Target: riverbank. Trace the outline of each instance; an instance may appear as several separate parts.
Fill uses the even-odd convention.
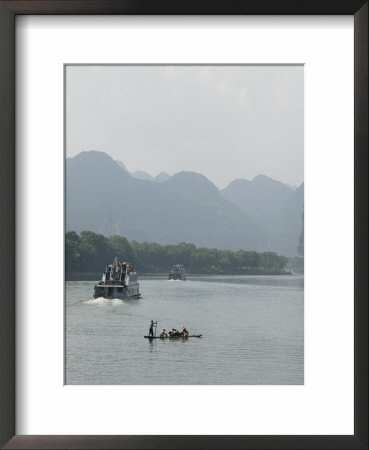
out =
[[[202,275],[248,275],[252,276],[259,275],[270,275],[274,276],[287,275],[292,275],[292,272],[280,270],[269,271],[263,270],[252,269],[240,272],[224,273],[220,273],[218,272],[214,273],[208,272],[198,273],[191,273],[187,272],[186,275],[188,277]],[[65,281],[96,281],[101,279],[101,272],[98,273],[94,272],[66,272],[65,277]],[[140,272],[139,277],[160,277],[167,278],[169,273],[159,272],[161,273]]]

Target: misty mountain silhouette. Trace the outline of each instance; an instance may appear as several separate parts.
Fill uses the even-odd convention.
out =
[[[151,176],[151,175],[144,171],[140,170],[138,170],[132,173],[130,173],[123,162],[119,160],[115,160],[115,164],[116,163],[125,171],[131,174],[132,175],[136,178],[143,180],[147,180],[151,181],[162,182],[166,181],[171,178],[171,176],[162,170],[159,174],[154,177]]]
[[[138,170],[131,174],[136,178],[143,180],[154,181],[154,179],[151,175],[144,171]]]
[[[155,177],[155,181],[160,182],[164,182],[170,179],[171,177],[170,175],[163,171],[162,171]]]
[[[235,250],[242,249],[262,251],[268,249],[268,238],[262,227],[237,206],[226,199],[215,186],[205,176],[191,172],[180,172],[162,183],[137,179],[126,171],[104,152],[88,151],[66,160],[66,229],[78,231],[89,230],[109,236],[117,234],[122,235],[132,240],[157,242],[161,244],[176,244],[180,242],[191,242],[198,246]]]
[[[303,184],[295,191],[282,183],[272,179],[264,175],[259,175],[251,181],[244,179],[237,179],[230,183],[226,188],[221,191],[225,198],[232,202],[243,210],[244,212],[262,225],[268,235],[270,248],[280,253],[290,256],[296,255],[297,251],[296,242],[297,244],[302,225],[302,217],[304,205],[304,186]]]
[[[127,168],[126,167],[122,161],[116,160],[115,161],[123,170],[128,172]]]

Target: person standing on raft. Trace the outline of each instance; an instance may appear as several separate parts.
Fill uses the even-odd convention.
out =
[[[149,330],[149,336],[154,336],[154,331],[153,333],[154,326],[158,325],[157,324],[157,322],[154,322],[152,319],[151,322]]]

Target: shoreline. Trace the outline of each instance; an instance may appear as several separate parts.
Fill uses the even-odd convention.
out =
[[[213,276],[219,275],[226,276],[260,276],[264,275],[271,276],[280,276],[287,275],[291,276],[296,275],[302,275],[304,274],[294,273],[290,271],[265,271],[259,270],[254,270],[247,271],[227,273],[211,273],[207,272],[199,273],[191,273],[187,272],[186,275],[188,277],[195,276],[202,276],[206,275]],[[98,281],[101,277],[101,273],[89,272],[65,272],[65,281]],[[138,276],[141,277],[160,277],[167,278],[169,273],[163,272],[140,272]]]

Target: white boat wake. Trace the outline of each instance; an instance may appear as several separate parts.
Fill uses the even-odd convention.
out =
[[[86,304],[105,306],[103,305],[112,306],[123,306],[127,303],[124,300],[116,298],[109,299],[101,297],[98,297],[100,298],[86,300],[86,301],[82,302]]]

